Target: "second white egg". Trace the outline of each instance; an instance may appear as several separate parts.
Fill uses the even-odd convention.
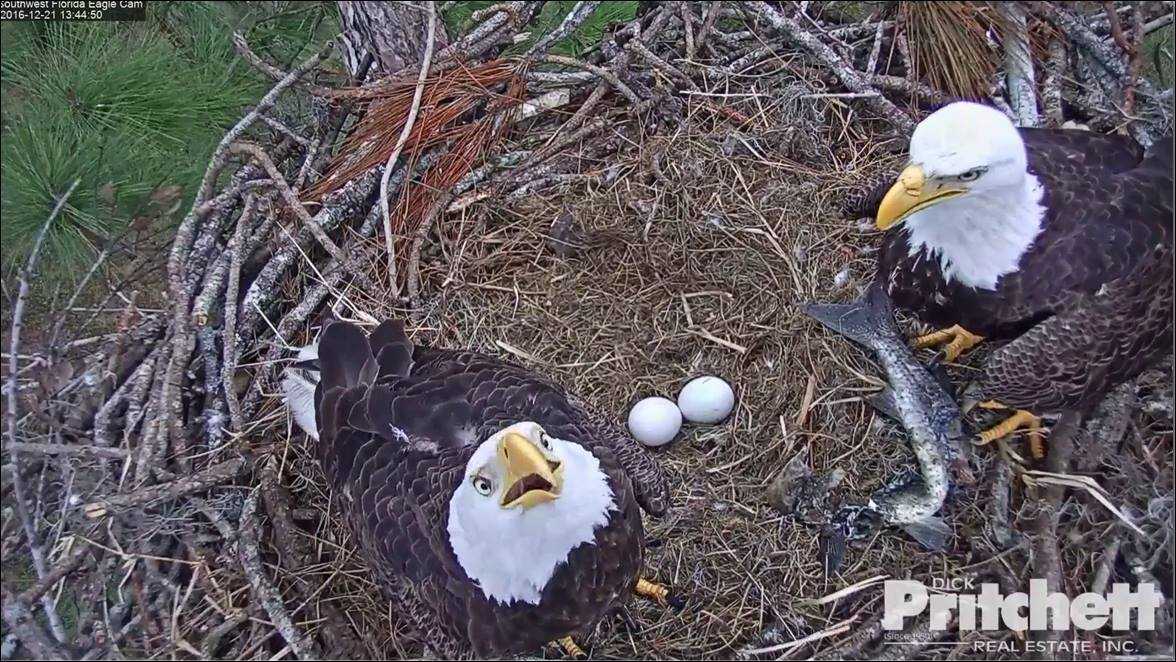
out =
[[[628,426],[630,431],[637,440],[648,446],[661,446],[670,442],[679,432],[682,422],[682,415],[675,403],[663,397],[648,397],[636,403],[630,411],[628,418]]]
[[[726,418],[731,412],[734,406],[734,393],[729,384],[721,378],[713,376],[704,376],[693,379],[684,386],[677,399],[677,404],[682,414],[687,420],[697,423],[717,423]]]

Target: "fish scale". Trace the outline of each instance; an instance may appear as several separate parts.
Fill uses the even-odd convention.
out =
[[[874,516],[887,524],[901,528],[928,549],[943,549],[952,531],[938,516],[951,486],[951,468],[964,460],[962,414],[953,397],[917,359],[894,319],[891,302],[884,290],[875,284],[856,302],[849,304],[809,304],[803,311],[831,330],[859,343],[873,352],[886,374],[889,387],[881,400],[891,409],[909,434],[909,441],[919,466],[918,476],[913,480],[884,487],[875,492],[866,506],[848,506],[833,519],[848,539],[863,535],[859,521],[870,523]]]

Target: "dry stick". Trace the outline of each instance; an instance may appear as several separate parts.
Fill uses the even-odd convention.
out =
[[[771,27],[790,41],[799,45],[832,71],[850,91],[861,93],[877,92],[862,75],[855,70],[827,45],[805,30],[794,20],[784,15],[765,2],[754,2],[743,6],[763,18]],[[914,124],[912,119],[882,95],[873,95],[863,97],[867,105],[902,131],[908,133],[913,132]]]
[[[443,214],[456,195],[452,189],[436,198],[432,207],[428,210],[415,234],[407,268],[407,294],[411,305],[414,310],[420,310],[419,291],[419,282],[420,254],[429,233],[437,218]]]
[[[221,373],[225,398],[234,430],[239,432],[245,427],[239,399],[236,394],[234,379],[237,365],[237,337],[236,330],[238,297],[240,285],[240,274],[244,255],[245,231],[249,224],[257,203],[256,197],[248,196],[235,229],[230,245],[232,256],[225,293],[225,315],[223,329],[223,357]]]
[[[866,75],[872,75],[876,72],[878,60],[880,56],[885,26],[885,22],[879,22],[876,30],[872,47],[868,59],[866,70]]]
[[[897,92],[905,94],[913,98],[921,99],[929,103],[937,104],[947,102],[948,98],[937,90],[925,84],[904,77],[882,74],[874,74],[866,77],[869,82],[884,91]]]
[[[95,519],[103,517],[113,511],[117,511],[166,499],[173,499],[205,489],[231,480],[250,467],[245,458],[238,457],[210,467],[193,475],[175,479],[170,482],[152,486],[128,493],[115,495],[86,504],[83,510],[88,518]]]
[[[693,14],[689,3],[679,1],[678,5],[683,25],[685,41],[685,53],[687,62],[693,61],[696,50],[696,43],[693,28]]]
[[[314,219],[294,193],[272,160],[261,147],[251,143],[238,142],[230,146],[229,151],[234,154],[251,156],[270,174],[275,186],[287,204],[298,217],[302,223],[328,252],[335,258],[365,287],[373,291],[379,290],[362,269],[356,267],[353,260],[344,254],[335,242],[327,235],[325,231]]]
[[[204,659],[213,659],[217,657],[216,652],[221,640],[227,634],[243,624],[248,620],[248,613],[243,610],[238,610],[227,617],[223,622],[209,630],[201,642],[201,654]]]
[[[253,593],[268,615],[274,626],[301,660],[318,660],[319,655],[313,642],[297,628],[285,606],[281,594],[266,577],[260,554],[256,516],[257,504],[257,495],[255,491],[247,497],[243,506],[239,524],[240,532],[235,532],[218,512],[201,499],[191,499],[214,524],[225,540],[236,540],[238,547],[238,556]]]
[[[167,269],[170,290],[174,299],[172,339],[163,374],[162,385],[155,403],[155,418],[163,417],[163,422],[154,426],[152,434],[143,436],[141,463],[149,461],[156,452],[162,452],[165,446],[159,442],[171,436],[180,437],[183,414],[180,398],[184,369],[188,363],[194,348],[195,340],[189,315],[191,299],[183,277],[198,225],[204,214],[200,213],[204,202],[211,197],[214,183],[229,154],[229,149],[239,136],[275,104],[278,96],[326,58],[333,48],[333,44],[326,46],[289,73],[270,90],[251,111],[223,136],[212,156],[191,209],[177,231],[168,260]],[[141,480],[150,480],[150,475],[136,476]]]
[[[1065,592],[1063,565],[1059,550],[1057,529],[1060,506],[1065,490],[1065,486],[1051,485],[1044,488],[1036,488],[1039,492],[1033,502],[1031,526],[1033,530],[1031,538],[1033,564],[1036,577],[1045,579],[1049,593]],[[1073,452],[1075,435],[1081,424],[1081,414],[1068,410],[1054,426],[1049,437],[1049,453],[1046,459],[1046,471],[1061,474],[1067,473]],[[1044,633],[1046,640],[1059,641],[1066,633],[1052,630]]]
[[[77,544],[71,556],[64,561],[59,563],[47,574],[45,578],[36,585],[21,593],[18,597],[27,604],[31,604],[53,589],[58,582],[81,566],[91,551],[90,546],[84,543]]]
[[[592,73],[606,81],[625,96],[631,103],[636,104],[643,102],[641,98],[613,72],[596,65],[570,57],[565,56],[548,54],[537,59],[541,61],[565,66],[581,68]]]
[[[215,176],[223,166],[230,145],[246,130],[274,105],[279,95],[329,56],[333,48],[332,42],[306,60],[284,77],[260,100],[258,104],[227,132],[218,145],[202,180],[200,191],[193,205],[193,210],[198,209],[201,203],[210,198]]]
[[[1124,62],[1113,46],[1105,42],[1069,10],[1061,6],[1053,5],[1051,9],[1040,14],[1059,29],[1077,46],[1090,55],[1093,61],[1097,66],[1093,69],[1100,69],[1124,85],[1130,74],[1130,68]],[[1135,80],[1136,94],[1141,93],[1166,116],[1170,113],[1166,105],[1159,100],[1156,89],[1145,76]],[[1136,139],[1145,147],[1149,147],[1154,140],[1150,128],[1142,126],[1143,122],[1132,122],[1130,128]]]
[[[1143,34],[1146,36],[1173,23],[1174,18],[1176,18],[1176,13],[1169,11],[1152,20],[1148,21],[1143,27]]]
[[[1126,51],[1129,59],[1127,77],[1124,87],[1123,96],[1123,113],[1128,116],[1132,115],[1135,104],[1135,90],[1143,58],[1141,46],[1145,34],[1142,13],[1137,5],[1132,9],[1133,30],[1130,48]]]
[[[289,138],[305,148],[310,145],[311,140],[302,136],[284,123],[277,119],[265,115],[260,116],[261,121],[279,133]]]
[[[572,9],[564,18],[558,27],[537,41],[524,55],[524,59],[532,59],[540,54],[544,54],[554,45],[569,35],[581,26],[592,14],[601,3],[580,1]]]
[[[19,274],[18,294],[13,308],[10,333],[5,426],[11,444],[17,443],[18,401],[20,396],[18,388],[20,337],[22,329],[24,312],[29,290],[29,280],[35,273],[45,238],[51,226],[66,205],[68,199],[79,184],[79,180],[75,180],[57,202],[37,235],[28,259]],[[12,484],[16,512],[22,526],[38,579],[43,581],[47,572],[47,565],[34,522],[28,509],[28,496],[24,482],[24,468],[21,454],[13,454]],[[49,596],[42,596],[42,604],[52,633],[58,642],[65,642],[66,638],[64,627]]]
[[[701,27],[695,38],[696,44],[696,49],[700,51],[707,44],[707,40],[713,30],[723,4],[721,1],[713,1],[707,3],[703,20]]]
[[[697,84],[687,75],[651,51],[647,46],[637,39],[632,39],[626,45],[626,49],[636,52],[640,56],[656,69],[660,70],[672,79],[676,79],[686,84],[687,87],[693,90],[698,90]]]
[[[122,449],[90,445],[83,445],[48,443],[11,442],[5,446],[7,450],[20,453],[42,455],[87,455],[95,457],[110,459],[125,459],[130,453]]]
[[[1034,65],[1029,46],[1027,19],[1027,12],[1024,6],[1016,2],[998,3],[997,10],[1003,17],[1004,63],[1006,75],[1006,87],[1010,104],[1016,114],[1019,127],[1035,127],[1040,125],[1036,103]]]
[[[1042,109],[1048,125],[1054,128],[1060,127],[1064,123],[1062,89],[1067,73],[1067,53],[1065,43],[1060,39],[1054,38],[1049,41],[1042,91]]]
[[[16,596],[12,595],[6,590],[0,588],[0,611],[12,634],[15,634],[22,644],[27,647],[36,659],[47,660],[51,659],[62,660],[73,659],[73,655],[65,648],[45,634],[26,604]]]
[[[436,10],[432,2],[425,2],[429,17],[426,38],[426,45],[414,91],[412,102],[407,118],[392,152],[388,158],[380,182],[380,206],[384,224],[388,274],[391,293],[394,298],[399,297],[399,289],[395,250],[395,239],[389,207],[388,183],[392,172],[414,126],[419,112],[425,82],[429,73],[435,44]]]
[[[263,59],[250,48],[244,36],[239,32],[234,31],[232,39],[236,52],[253,66],[274,80],[279,81],[283,80],[288,74]],[[304,82],[303,87],[316,96],[330,97],[333,93],[332,89]]]
[[[604,83],[599,83],[582,106],[559,130],[548,139],[548,147],[564,132],[573,131],[589,120],[596,107],[607,92],[608,86]],[[634,33],[633,38],[648,42],[653,40],[669,20],[670,15],[663,5],[656,10],[647,28],[642,32],[640,19],[634,20],[617,32],[617,36],[630,32]],[[612,65],[615,78],[619,79],[627,74],[627,70],[633,54],[630,50],[622,50],[615,58]],[[627,96],[633,103],[633,97],[640,98],[635,93],[632,98]]]

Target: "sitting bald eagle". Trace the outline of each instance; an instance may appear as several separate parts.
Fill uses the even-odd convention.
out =
[[[633,592],[661,600],[667,589],[639,579],[644,545],[640,507],[660,515],[668,505],[667,485],[654,460],[613,424],[592,414],[557,385],[526,370],[482,354],[413,345],[399,322],[384,322],[368,336],[354,325],[334,321],[325,328],[318,347],[319,381],[313,397],[313,411],[305,411],[307,383],[294,374],[287,377],[287,397],[296,419],[317,441],[316,452],[362,552],[397,611],[411,617],[427,648],[448,658],[460,656],[496,657],[535,649],[556,640],[571,654],[579,651],[571,637],[583,633]]]
[[[946,329],[915,340],[918,347],[947,343],[945,355],[949,361],[986,338],[1011,341],[991,355],[978,386],[987,407],[1017,409],[1008,420],[981,435],[982,443],[998,438],[1024,425],[1038,430],[1040,412],[1085,411],[1097,405],[1108,390],[1134,377],[1173,350],[1173,139],[1162,140],[1146,152],[1130,138],[1073,130],[1017,129],[999,110],[972,103],[952,103],[929,116],[917,126],[910,143],[908,164],[876,206],[876,226],[885,231],[875,277],[896,303],[932,325]]]

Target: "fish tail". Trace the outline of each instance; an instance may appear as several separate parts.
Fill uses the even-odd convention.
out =
[[[930,551],[941,551],[945,549],[952,536],[952,530],[942,518],[932,515],[920,520],[902,524],[901,528],[924,548]]]
[[[875,350],[901,336],[894,318],[893,307],[889,297],[879,284],[873,283],[862,297],[850,304],[807,304],[802,307],[803,312],[831,330]]]

